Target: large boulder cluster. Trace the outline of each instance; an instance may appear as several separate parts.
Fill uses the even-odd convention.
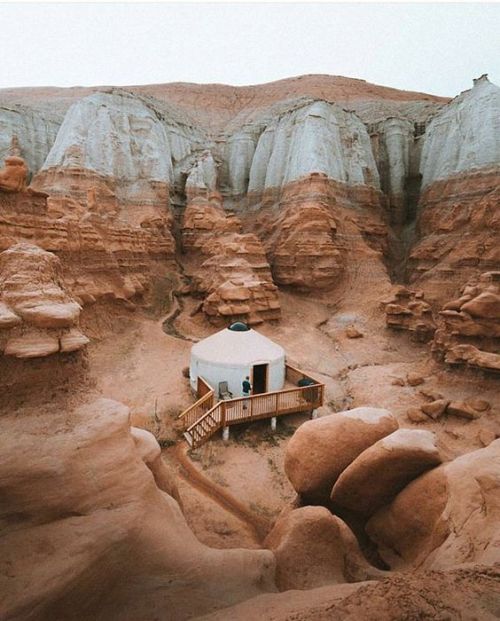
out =
[[[364,516],[373,514],[377,509],[386,504],[409,482],[425,471],[438,465],[441,461],[433,432],[418,430],[400,429],[397,421],[388,410],[366,407],[360,407],[307,422],[298,429],[288,444],[285,459],[285,470],[295,490],[300,496],[303,502],[330,505]]]
[[[298,496],[294,505],[282,513],[265,542],[276,554],[278,584],[284,588],[311,588],[325,583],[378,578],[386,572],[367,563],[361,552],[358,540],[379,566],[394,569],[422,566],[440,569],[468,561],[490,564],[497,558],[500,535],[498,508],[495,492],[500,482],[500,439],[486,447],[444,464],[435,434],[427,430],[401,429],[390,411],[367,407],[360,407],[349,411],[335,413],[306,423],[295,432],[286,449],[285,470]],[[349,527],[358,535],[357,541]]]
[[[285,471],[295,490],[303,499],[316,503],[324,503],[328,502],[332,488],[339,476],[356,458],[377,441],[398,429],[398,422],[387,409],[363,407],[306,422],[296,432],[288,444],[285,457]]]

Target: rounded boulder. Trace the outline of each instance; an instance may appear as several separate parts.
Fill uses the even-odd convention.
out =
[[[304,423],[293,435],[286,449],[284,466],[286,474],[295,490],[305,501],[315,504],[328,503],[332,487],[339,476],[354,459],[374,443],[398,429],[398,422],[388,410],[370,407],[359,407],[351,410],[340,412]]]
[[[339,477],[331,492],[331,499],[335,505],[364,516],[370,516],[393,499],[409,483],[424,472],[440,464],[441,458],[435,444],[436,440],[434,433],[424,430],[400,429],[375,443],[367,449],[349,465]]]

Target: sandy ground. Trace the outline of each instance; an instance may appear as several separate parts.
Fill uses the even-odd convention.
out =
[[[99,391],[104,395],[126,403],[131,410],[133,424],[151,429],[163,443],[165,459],[176,472],[188,522],[201,541],[214,547],[258,547],[258,541],[247,522],[253,518],[269,528],[283,507],[295,497],[283,469],[284,448],[295,428],[307,419],[307,415],[293,415],[279,420],[277,432],[273,435],[267,421],[232,427],[229,443],[224,443],[218,435],[197,450],[187,452],[187,458],[207,483],[237,505],[245,508],[248,517],[235,515],[214,494],[198,489],[183,472],[176,456],[176,443],[183,442],[175,421],[178,414],[193,401],[188,382],[181,370],[188,365],[192,342],[166,334],[162,328],[162,321],[131,313],[130,318],[121,325],[120,334],[94,339],[90,349],[90,366]],[[417,427],[406,418],[406,409],[426,402],[421,390],[434,390],[451,399],[479,397],[489,400],[493,406],[492,411],[474,422],[451,417],[417,425],[436,432],[444,456],[448,459],[482,446],[478,433],[485,428],[500,433],[495,417],[500,405],[494,380],[445,369],[431,360],[426,346],[411,342],[408,335],[387,331],[377,298],[361,306],[356,303],[333,304],[327,295],[315,297],[281,292],[283,318],[279,325],[264,325],[259,330],[283,346],[290,362],[310,372],[326,384],[326,402],[321,414],[363,405],[386,407],[397,416],[402,427]],[[191,318],[190,311],[196,302],[186,300],[184,310],[174,324],[179,333],[197,340],[219,329],[208,324],[199,313]],[[409,371],[420,373],[425,381],[417,387],[393,385],[394,378],[405,378]],[[363,338],[347,339],[345,329],[352,323],[364,334]]]

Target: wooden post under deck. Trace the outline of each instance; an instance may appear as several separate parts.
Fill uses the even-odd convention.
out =
[[[225,401],[221,401],[220,405],[221,417],[221,426],[224,427],[226,426],[226,405]]]

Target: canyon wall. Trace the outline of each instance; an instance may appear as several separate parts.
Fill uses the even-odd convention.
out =
[[[110,239],[120,240],[114,256],[124,256],[123,244],[154,257],[173,257],[180,248],[179,230],[187,203],[198,197],[209,198],[216,190],[222,194],[226,212],[236,211],[242,220],[242,234],[257,234],[264,247],[275,284],[308,290],[335,288],[358,259],[375,250],[380,266],[397,279],[407,275],[437,308],[456,294],[465,279],[497,268],[499,259],[493,237],[497,228],[499,140],[499,89],[482,76],[471,89],[447,104],[445,99],[372,86],[360,81],[323,76],[307,76],[262,87],[199,87],[184,85],[118,88],[15,90],[0,91],[0,119],[4,154],[24,157],[33,178],[30,188],[46,195],[51,231],[60,230],[67,218],[94,238],[105,238],[102,253],[109,252]],[[9,220],[10,236],[2,246],[24,240],[38,243],[49,252],[58,249],[41,240],[56,233],[35,232],[37,217],[31,227],[23,223],[19,205],[36,211],[24,197]],[[133,267],[121,266],[122,277],[134,280]],[[452,275],[459,269],[462,273],[459,280]],[[249,94],[259,91],[260,100]]]
[[[500,262],[498,239],[500,224],[498,205],[500,198],[500,88],[489,82],[485,75],[475,81],[472,89],[461,94],[439,112],[430,122],[425,132],[421,164],[422,184],[417,227],[417,241],[410,253],[408,268],[411,280],[426,290],[429,300],[443,304],[458,293],[463,282],[486,271],[498,269]]]
[[[125,312],[147,304],[157,282],[166,283],[160,293],[163,302],[174,294],[184,269],[190,295],[201,298],[200,309],[214,323],[243,319],[251,323],[280,320],[280,287],[303,291],[334,291],[358,309],[389,287],[390,260],[402,262],[410,249],[409,276],[419,289],[400,288],[386,307],[389,325],[432,341],[432,350],[448,364],[498,372],[498,112],[498,89],[483,79],[451,103],[422,94],[400,92],[345,79],[330,83],[307,76],[281,84],[243,88],[183,85],[57,91],[0,94],[0,145],[7,164],[0,172],[0,402],[2,471],[0,479],[2,536],[0,546],[2,616],[13,619],[100,619],[191,618],[273,591],[276,558],[282,573],[289,551],[286,540],[270,550],[215,550],[202,545],[188,527],[155,440],[131,428],[127,407],[98,397],[86,371],[88,338],[79,325],[79,314],[103,303]],[[360,408],[305,423],[288,447],[310,429],[320,427],[322,442],[305,442],[297,455],[310,462],[301,476],[307,483],[332,460],[344,460],[321,491],[324,500],[370,517],[369,533],[389,563],[395,551],[405,569],[421,563],[421,549],[430,554],[425,566],[434,570],[471,560],[491,565],[498,542],[497,503],[491,492],[497,482],[498,444],[440,466],[432,432],[398,429],[396,419],[386,410]],[[330,550],[346,550],[348,528],[332,516]],[[304,570],[291,539],[290,580]],[[375,496],[374,515],[359,504]],[[360,580],[386,575],[372,567]],[[347,580],[349,560],[343,560],[340,581]],[[324,442],[327,427],[338,450]]]
[[[228,138],[225,156],[226,176],[226,192],[237,196],[248,193],[252,202],[259,200],[265,192],[278,192],[288,184],[314,172],[323,173],[333,180],[352,186],[364,184],[379,188],[379,179],[366,128],[355,114],[347,112],[338,106],[324,101],[300,101],[283,103],[283,109],[274,111],[272,118],[262,118],[234,133]]]

